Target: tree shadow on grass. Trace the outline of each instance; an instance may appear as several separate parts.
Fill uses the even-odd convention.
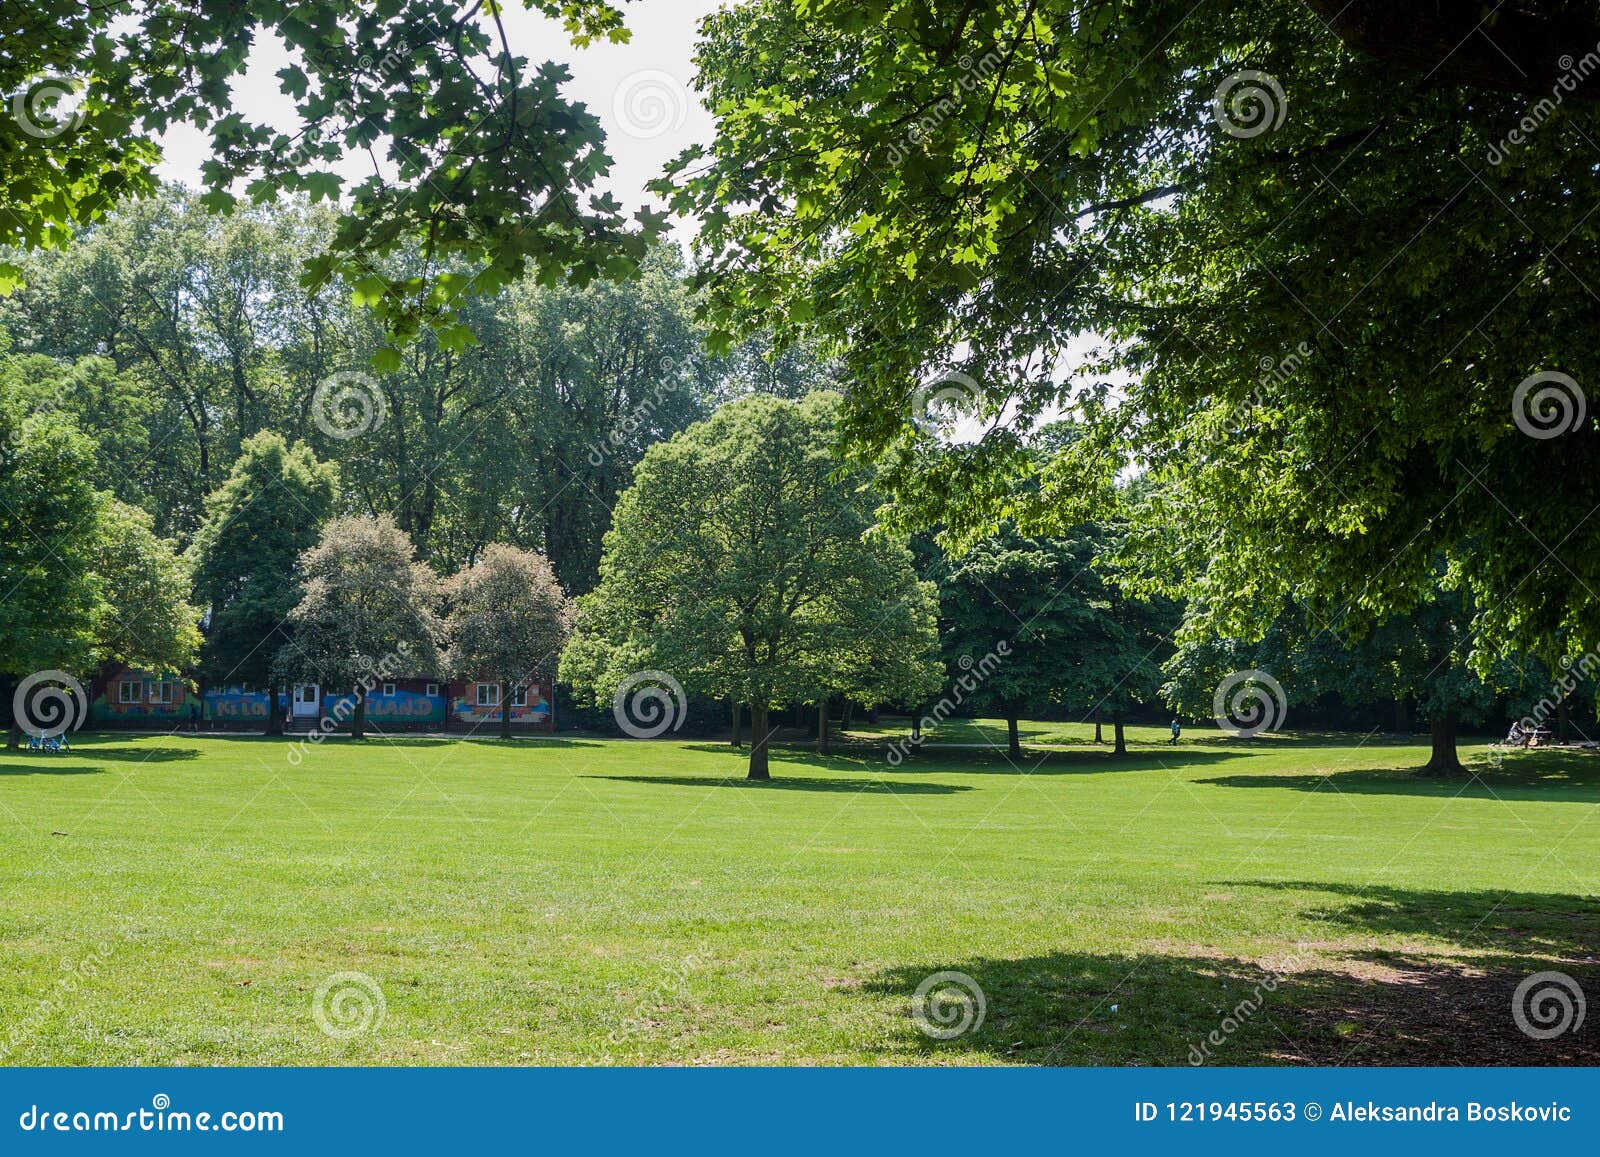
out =
[[[826,779],[785,777],[778,768],[772,779],[767,781],[752,781],[740,776],[640,775],[593,775],[586,778],[645,784],[709,788],[741,788],[759,791],[783,790],[790,791],[858,794],[943,795],[973,790],[968,786],[920,782],[893,781],[878,779]]]
[[[929,960],[888,970],[866,984],[865,992],[902,998],[907,1025],[883,1051],[904,1060],[906,1050],[959,1062],[979,1055],[1014,1063],[1055,1065],[1332,1064],[1381,1065],[1600,1065],[1600,1018],[1593,1018],[1555,1038],[1538,1041],[1521,1032],[1512,1014],[1512,997],[1524,977],[1549,965],[1532,958],[1514,966],[1470,970],[1422,958],[1392,961],[1381,969],[1357,960],[1301,969],[1291,959],[1255,961],[1199,954],[1138,956],[1058,953],[1020,959]],[[983,1022],[950,1040],[934,1039],[916,1028],[914,993],[927,978],[938,972],[963,972],[983,990]],[[934,987],[932,1009],[947,1014],[930,1027],[950,1029],[975,1021],[976,1001],[953,984]],[[1562,968],[1589,992],[1600,991],[1600,967]],[[957,998],[946,1004],[936,998],[941,991]]]
[[[1600,754],[1592,752],[1564,752],[1551,750],[1513,754],[1497,769],[1470,755],[1466,761],[1468,775],[1451,778],[1429,778],[1416,775],[1416,766],[1333,771],[1326,774],[1238,774],[1195,781],[1202,784],[1236,788],[1269,788],[1363,795],[1377,794],[1582,803],[1600,802]]]
[[[104,774],[107,769],[99,766],[88,766],[74,762],[67,762],[61,757],[40,755],[36,755],[0,760],[0,776],[54,775],[61,776]]]
[[[1235,881],[1227,886],[1306,893],[1305,916],[1328,927],[1326,937],[1286,944],[1259,959],[1234,959],[1196,944],[1139,955],[1065,953],[1015,960],[932,961],[890,970],[868,984],[868,991],[905,995],[908,1016],[915,988],[934,972],[957,971],[969,975],[982,989],[989,1007],[980,1029],[944,1043],[913,1030],[905,1036],[918,1050],[972,1051],[1026,1064],[1408,1064],[1515,1065],[1600,1064],[1600,1018],[1585,1017],[1559,1036],[1540,1041],[1524,1033],[1512,1011],[1517,987],[1536,972],[1559,972],[1589,998],[1600,994],[1600,906],[1593,898],[1555,893],[1447,892],[1309,882]],[[1524,997],[1524,1022],[1540,1028],[1537,1003]],[[1371,945],[1374,937],[1404,942],[1397,949]],[[1559,1004],[1547,1002],[1543,1010],[1560,1015]]]
[[[0,775],[23,775],[38,774],[67,775],[104,773],[107,769],[97,766],[86,766],[78,760],[106,761],[135,764],[195,760],[202,753],[192,748],[154,746],[150,747],[108,746],[92,742],[77,744],[71,752],[60,754],[6,750],[0,763]]]
[[[997,749],[958,748],[928,749],[893,766],[886,760],[887,749],[881,746],[847,745],[830,755],[776,746],[772,748],[773,761],[827,771],[846,770],[871,773],[915,774],[953,772],[963,774],[1030,775],[1059,775],[1174,770],[1223,762],[1238,762],[1238,754],[1182,748],[1158,751],[1136,750],[1125,756],[1115,756],[1109,751],[1044,751],[1025,749],[1021,761],[1010,761],[1003,745]],[[748,748],[735,748],[726,743],[693,744],[689,750],[747,763]]]
[[[1533,956],[1592,964],[1600,950],[1600,901],[1575,895],[1493,891],[1423,891],[1376,886],[1294,881],[1220,881],[1221,886],[1308,894],[1303,916],[1330,926],[1330,938],[1354,933],[1434,938],[1475,954],[1475,958],[1499,966],[1512,966]],[[1382,950],[1373,950],[1368,957],[1381,963],[1386,957]]]
[[[107,746],[91,743],[78,745],[72,754],[81,757],[118,762],[139,763],[156,763],[195,760],[203,754],[198,748],[157,746],[146,747],[126,746]]]

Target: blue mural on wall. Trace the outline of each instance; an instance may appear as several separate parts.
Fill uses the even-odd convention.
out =
[[[250,723],[264,726],[268,718],[270,697],[268,692],[243,692],[237,687],[229,688],[207,689],[204,694],[204,718],[209,721],[224,723]],[[278,700],[280,713],[287,710],[287,696],[280,694]]]
[[[366,721],[379,724],[444,726],[446,701],[443,694],[430,696],[423,693],[397,688],[392,694],[385,694],[378,690],[370,691],[366,698]],[[322,707],[324,717],[336,720],[342,724],[348,724],[354,713],[354,696],[350,693],[329,693],[324,695]]]

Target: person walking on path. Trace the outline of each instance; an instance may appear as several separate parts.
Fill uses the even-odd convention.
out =
[[[1181,732],[1181,725],[1179,719],[1174,717],[1171,722],[1170,726],[1171,734],[1170,745],[1176,745],[1179,740]]]

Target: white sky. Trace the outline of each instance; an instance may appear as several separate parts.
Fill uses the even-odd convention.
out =
[[[574,76],[564,93],[588,106],[603,122],[614,169],[599,191],[609,191],[630,211],[644,204],[660,205],[645,193],[645,183],[661,174],[667,162],[690,144],[711,141],[713,121],[690,86],[694,71],[692,57],[699,19],[720,6],[720,0],[634,0],[623,7],[633,39],[623,46],[605,43],[575,50],[559,23],[527,10],[516,0],[508,0],[503,16],[512,49],[535,66],[548,59],[566,63]],[[246,73],[232,84],[236,108],[249,118],[291,131],[298,125],[291,100],[282,93],[275,73],[290,61],[281,42],[261,40]],[[201,163],[211,155],[206,133],[184,125],[171,131],[162,139],[166,157],[159,169],[161,177],[199,186]],[[339,169],[343,176],[357,179],[370,174],[370,161],[363,154]],[[675,232],[681,242],[688,236],[682,225]]]

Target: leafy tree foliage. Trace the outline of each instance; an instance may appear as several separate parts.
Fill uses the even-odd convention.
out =
[[[412,543],[389,516],[375,518],[349,517],[335,519],[325,527],[317,544],[303,554],[299,566],[304,578],[303,595],[290,613],[290,640],[276,657],[275,669],[280,678],[311,677],[325,686],[353,687],[356,699],[350,728],[353,738],[363,739],[367,696],[374,682],[400,671],[429,671],[437,668],[442,625],[437,612],[441,596],[439,579],[426,563],[417,560]]]
[[[593,700],[605,699],[632,674],[648,669],[667,671],[693,691],[749,703],[752,712],[750,779],[768,779],[769,710],[789,702],[817,702],[828,694],[847,694],[859,701],[913,700],[937,687],[935,597],[932,585],[917,580],[905,542],[873,530],[873,495],[860,471],[841,471],[831,453],[837,398],[820,393],[797,403],[766,396],[743,398],[645,453],[606,537],[600,585],[581,599],[576,637],[562,657],[561,677]]]
[[[1220,634],[1259,634],[1285,596],[1331,602],[1358,627],[1406,614],[1431,596],[1439,557],[1470,602],[1480,672],[1498,651],[1559,645],[1574,654],[1596,642],[1600,561],[1581,520],[1600,503],[1600,441],[1589,424],[1546,439],[1523,433],[1518,387],[1540,371],[1593,378],[1596,316],[1584,273],[1600,242],[1592,201],[1595,104],[1551,77],[1595,48],[1593,3],[1511,4],[1459,59],[1451,21],[1478,21],[1477,7],[1440,5],[1149,3],[761,0],[713,16],[698,60],[719,135],[677,167],[678,205],[705,220],[700,246],[709,313],[721,341],[771,325],[783,340],[818,338],[851,370],[845,421],[858,446],[890,457],[882,480],[912,512],[970,539],[1012,514],[1030,529],[1059,529],[1095,516],[1130,458],[1161,486],[1137,554],[1184,575]],[[970,405],[998,427],[961,453],[935,455],[910,419],[918,383],[957,368]],[[1071,401],[1088,433],[1036,467],[1025,435],[1053,406]],[[1545,96],[1535,131],[1524,131],[1530,91]],[[1257,123],[1230,93],[1253,81]]]
[[[203,497],[223,484],[247,440],[262,430],[278,430],[341,466],[341,508],[390,514],[440,570],[457,569],[497,540],[545,553],[571,590],[592,587],[609,511],[643,449],[705,415],[717,398],[758,386],[749,359],[709,359],[702,350],[680,254],[670,245],[652,246],[629,282],[544,286],[529,280],[461,305],[478,338],[469,350],[426,333],[408,346],[394,371],[355,382],[381,416],[359,436],[315,422],[317,389],[333,375],[359,370],[386,339],[380,324],[337,292],[298,286],[295,271],[337,228],[330,210],[293,201],[214,218],[183,190],[169,187],[159,197],[119,210],[61,251],[27,259],[28,286],[0,305],[0,322],[33,360],[34,394],[102,437],[101,485],[155,513],[160,533],[188,538],[204,518]],[[818,380],[802,352],[783,356],[785,380]],[[414,259],[396,259],[395,269],[417,267]]]
[[[279,690],[272,660],[289,643],[290,613],[302,598],[300,564],[301,556],[317,544],[321,527],[333,515],[338,473],[331,465],[319,462],[307,445],[290,445],[277,433],[263,432],[246,441],[227,481],[206,499],[206,516],[190,548],[196,595],[210,608],[200,674],[219,684],[244,680],[268,687],[273,707],[268,716],[268,732],[276,732],[282,719],[276,707]]]
[[[14,366],[0,362],[0,584],[6,593],[0,600],[0,651],[5,669],[0,684],[0,708],[10,720],[15,680],[42,670],[80,671],[90,664],[99,621],[100,586],[92,572],[101,530],[102,497],[93,487],[93,443],[60,414],[23,415],[10,402],[15,395]],[[19,733],[13,719],[8,742],[15,747]]]
[[[545,556],[503,545],[490,546],[479,560],[453,577],[446,586],[446,597],[450,607],[445,628],[450,641],[444,661],[454,676],[464,679],[494,678],[499,683],[501,738],[511,738],[511,689],[552,673],[570,634],[575,612]]]
[[[0,84],[21,110],[0,134],[1,243],[24,248],[52,247],[126,198],[151,192],[161,132],[184,123],[209,132],[213,156],[204,166],[206,207],[222,211],[239,205],[236,184],[257,205],[286,192],[342,203],[337,229],[303,274],[312,286],[341,274],[397,338],[410,339],[425,324],[462,339],[454,307],[469,290],[493,292],[531,271],[546,281],[622,276],[631,271],[661,220],[646,210],[632,229],[615,200],[592,189],[610,166],[597,116],[559,93],[566,69],[550,62],[534,67],[511,51],[496,6],[460,6],[436,0],[323,0],[293,4],[278,0],[151,0],[134,8],[45,0],[5,8]],[[293,61],[276,74],[303,127],[291,137],[235,106],[229,83],[246,69],[254,43],[273,36],[289,47]],[[575,44],[628,38],[619,9],[604,0],[523,0],[528,7],[563,20]],[[345,189],[334,164],[358,149],[373,156],[373,175]],[[411,251],[424,254],[424,267],[402,278],[382,272],[386,257]],[[14,285],[22,270],[7,262],[0,277]],[[395,351],[375,357],[378,368],[395,369]]]
[[[95,635],[95,651],[98,661],[121,663],[158,672],[180,673],[194,664],[201,643],[200,610],[190,603],[191,585],[189,568],[172,541],[156,536],[149,513],[112,499],[101,514],[92,568],[101,585]]]
[[[1132,613],[1130,602],[1107,579],[1106,533],[1095,527],[1080,527],[1068,538],[1030,538],[1008,526],[944,566],[940,579],[942,648],[950,678],[957,678],[1005,643],[1006,655],[965,699],[963,705],[994,712],[1007,720],[1009,758],[1021,759],[1018,722],[1029,714],[1063,702],[1091,712],[1108,706],[1116,723],[1117,749],[1123,752],[1122,712],[1134,703],[1149,704],[1163,638],[1173,628],[1170,615],[1148,635],[1143,620],[1149,612]]]

